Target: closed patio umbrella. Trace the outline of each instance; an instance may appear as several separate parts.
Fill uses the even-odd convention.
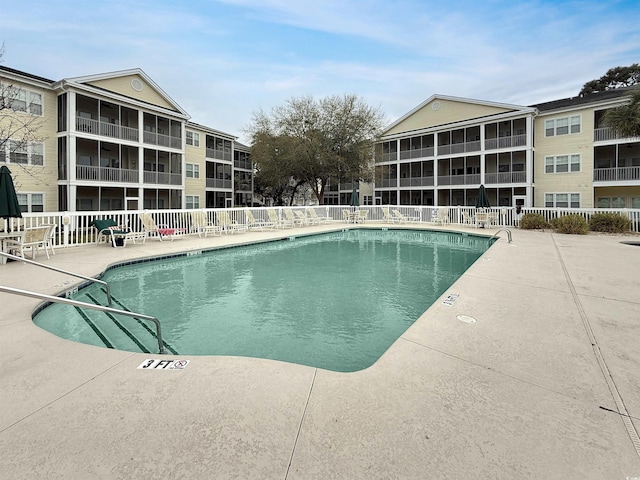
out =
[[[350,205],[356,207],[360,206],[359,201],[359,196],[357,190],[358,189],[354,186],[351,194]]]
[[[0,218],[21,218],[22,216],[15,189],[10,171],[5,165],[0,168]]]
[[[481,185],[478,192],[478,196],[476,200],[476,208],[490,208],[490,204],[486,190],[484,186],[485,185]]]

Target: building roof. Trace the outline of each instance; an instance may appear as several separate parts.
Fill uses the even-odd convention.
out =
[[[531,106],[540,112],[584,105],[599,102],[616,99],[629,93],[634,87],[623,87],[590,94],[583,94],[579,96],[545,102]]]
[[[52,80],[42,77],[25,72],[19,70],[4,66],[0,65],[0,70],[15,75],[50,84],[54,84],[54,80]]]

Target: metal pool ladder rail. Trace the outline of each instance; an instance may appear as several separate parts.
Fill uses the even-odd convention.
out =
[[[499,230],[492,235],[491,239],[495,238],[499,238],[497,237],[498,233],[499,233],[503,231],[507,232],[508,239],[508,243],[512,243],[512,237],[511,232],[509,229],[505,228],[500,228]]]
[[[62,303],[80,307],[92,309],[114,314],[123,315],[153,322],[156,327],[156,336],[160,354],[165,354],[161,331],[161,326],[159,320],[154,317],[125,310],[82,302],[66,298],[53,296],[4,286],[0,286],[0,292],[10,293],[45,300],[56,303]]]
[[[0,292],[10,293],[45,300],[56,303],[63,303],[73,305],[79,307],[92,309],[114,314],[122,315],[137,318],[142,320],[151,321],[156,325],[156,336],[160,354],[164,354],[165,351],[161,333],[161,326],[159,320],[155,317],[119,309],[111,308],[112,300],[109,284],[101,280],[67,271],[0,251],[0,255],[14,260],[31,264],[55,271],[102,284],[106,289],[108,300],[108,307],[100,305],[87,303],[60,297],[54,296],[3,286],[0,285]]]
[[[8,258],[14,260],[26,263],[44,268],[68,275],[73,276],[101,284],[105,287],[107,296],[108,305],[111,306],[112,304],[112,300],[111,293],[109,285],[105,282],[101,280],[91,277],[71,272],[51,266],[30,260],[4,252],[0,251],[0,255]]]

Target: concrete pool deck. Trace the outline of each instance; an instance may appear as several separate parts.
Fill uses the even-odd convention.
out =
[[[237,357],[168,356],[192,361],[184,370],[138,370],[144,360],[161,356],[104,349],[60,339],[32,324],[31,313],[41,301],[0,292],[0,477],[10,479],[329,479],[640,479],[640,253],[640,247],[620,243],[640,240],[637,236],[569,235],[511,229],[514,243],[508,244],[505,234],[368,369],[353,373],[339,373],[275,361]],[[339,224],[274,232],[257,232],[209,238],[187,237],[173,242],[150,239],[144,244],[117,249],[102,245],[58,249],[49,261],[41,253],[37,261],[93,277],[116,261],[299,233],[344,228]],[[54,295],[71,287],[77,279],[19,262],[0,265],[0,285]],[[451,306],[441,302],[449,294],[460,295]],[[459,321],[457,315],[470,315],[476,323]],[[491,234],[494,230],[448,229]]]

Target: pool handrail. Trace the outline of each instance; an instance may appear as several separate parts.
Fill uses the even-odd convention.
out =
[[[20,295],[49,301],[55,303],[62,303],[84,308],[92,309],[114,314],[123,315],[153,322],[156,327],[156,336],[158,343],[159,351],[160,355],[165,353],[164,344],[162,338],[160,321],[155,317],[128,311],[100,305],[87,303],[62,297],[53,296],[0,285],[0,292]]]
[[[112,304],[112,300],[110,288],[107,282],[91,277],[80,274],[75,273],[37,262],[25,258],[0,251],[0,255],[1,255],[10,259],[34,265],[65,274],[77,277],[86,280],[102,284],[105,287],[107,296],[108,304],[110,307]]]

